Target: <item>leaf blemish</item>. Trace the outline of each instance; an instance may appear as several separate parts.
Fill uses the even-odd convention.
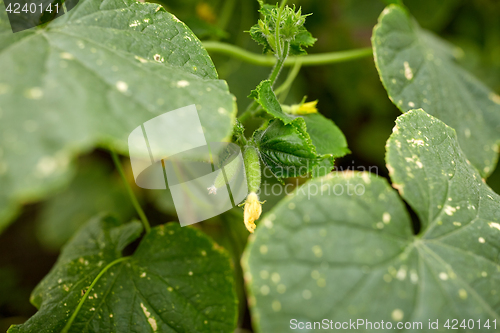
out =
[[[412,80],[413,76],[413,74],[412,70],[407,61],[405,61],[404,64],[404,74],[407,80]]]
[[[144,305],[142,302],[140,305],[148,321],[148,322],[152,328],[155,333],[157,330],[157,324],[156,320],[152,317],[151,318],[151,314]]]

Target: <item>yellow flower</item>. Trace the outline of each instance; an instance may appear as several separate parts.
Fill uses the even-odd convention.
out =
[[[306,114],[317,113],[318,111],[316,105],[317,107],[318,100],[317,100],[309,102],[300,104],[298,110],[297,109],[297,114]]]
[[[248,195],[244,205],[244,222],[246,227],[250,233],[253,233],[256,227],[255,221],[259,218],[262,212],[262,207],[258,197],[255,192],[248,193]]]
[[[305,98],[298,104],[294,104],[289,106],[285,105],[281,105],[284,112],[295,115],[302,115],[316,113],[318,112],[317,107],[318,100],[313,101],[305,103]]]

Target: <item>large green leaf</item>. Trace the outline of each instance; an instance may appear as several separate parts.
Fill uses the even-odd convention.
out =
[[[33,292],[31,301],[40,310],[24,324],[12,327],[8,332],[60,332],[65,326],[72,332],[233,332],[236,322],[236,302],[233,276],[228,256],[204,234],[192,228],[182,228],[175,222],[153,228],[142,240],[132,256],[122,257],[122,250],[140,235],[142,228],[138,221],[123,225],[113,218],[105,217],[90,220],[64,248],[60,257],[50,272]]]
[[[158,4],[142,3],[131,0],[82,0],[75,8],[41,29],[37,28],[13,34],[10,29],[5,11],[0,12],[0,146],[0,230],[16,212],[20,203],[36,200],[68,180],[68,164],[74,155],[98,145],[113,145],[122,152],[126,152],[127,137],[134,128],[157,115],[188,105],[196,104],[207,142],[221,141],[229,137],[236,112],[233,96],[229,94],[226,83],[217,79],[217,74],[208,55],[192,32],[174,16],[164,11]]]
[[[257,130],[253,136],[258,148],[260,157],[264,164],[278,179],[301,176],[310,172],[319,162],[322,158],[316,153],[316,149],[306,131],[305,119],[297,118],[291,123],[285,125],[280,119],[272,119],[264,129]]]
[[[365,321],[391,323],[393,329],[378,329],[382,332],[393,332],[398,322],[422,322],[423,330],[415,327],[405,331],[416,332],[427,331],[429,321],[439,320],[439,331],[445,332],[446,319],[474,320],[478,332],[477,320],[481,320],[481,332],[487,319],[493,329],[493,320],[500,321],[500,216],[499,212],[500,198],[482,180],[480,175],[468,162],[460,147],[454,130],[421,110],[413,110],[399,117],[395,129],[388,142],[387,161],[393,183],[421,219],[421,232],[413,236],[412,222],[403,202],[385,180],[368,173],[334,173],[306,184],[264,216],[245,255],[244,264],[254,326],[258,332],[288,331],[293,319],[303,322],[322,321],[325,317],[334,322]],[[374,332],[373,328],[362,325],[356,328],[361,332]]]
[[[374,31],[372,39],[375,61],[379,74],[391,100],[402,112],[421,107],[431,114],[437,117],[456,130],[459,142],[468,159],[480,172],[484,178],[494,170],[498,155],[498,144],[500,140],[500,97],[452,61],[455,50],[450,45],[419,26],[401,6],[391,5],[384,10]]]

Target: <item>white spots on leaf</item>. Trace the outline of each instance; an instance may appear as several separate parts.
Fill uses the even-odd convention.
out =
[[[135,59],[140,61],[142,63],[147,63],[148,61],[148,60],[139,56],[135,56]]]
[[[228,111],[224,108],[220,107],[218,109],[218,113],[222,115],[226,114],[227,112]]]
[[[181,80],[176,83],[178,84],[176,84],[178,88],[183,88],[189,86],[190,83],[187,81],[185,80]]]
[[[109,314],[109,317],[112,318],[113,318],[113,314]]]
[[[497,94],[493,92],[492,91],[489,95],[489,99],[495,103],[500,105],[500,96]]]
[[[33,87],[33,88],[26,90],[24,95],[25,95],[26,98],[31,99],[37,100],[43,97],[43,91],[41,88],[37,87]]]
[[[206,256],[207,254],[208,253],[204,250],[202,250],[201,253],[202,256]]]
[[[470,138],[471,134],[471,132],[469,128],[466,128],[464,131],[465,136],[466,138]]]
[[[264,219],[263,222],[262,222],[267,229],[272,229],[273,227],[273,223],[272,221],[268,219]]]
[[[184,35],[184,39],[191,41],[191,38],[190,37],[186,35],[185,37]]]
[[[83,41],[79,40],[77,41],[77,45],[80,49],[84,49],[85,47],[85,45]]]
[[[88,310],[90,311],[95,311],[95,308],[93,307]]]
[[[416,270],[412,269],[411,271],[410,269],[410,281],[414,284],[416,284],[418,281],[418,275]]]
[[[265,270],[261,270],[260,273],[260,277],[265,280],[269,278],[269,272]]]
[[[143,21],[146,23],[149,23],[150,18],[149,20],[149,18],[145,18]]]
[[[405,280],[405,279],[407,275],[407,270],[405,266],[402,266],[398,271],[396,275],[396,277],[397,279],[402,281]]]
[[[465,300],[466,298],[467,300],[467,291],[464,289],[460,289],[458,292],[460,298]]]
[[[407,61],[405,61],[404,64],[404,74],[406,79],[408,80],[412,80],[413,78],[413,72]]]
[[[140,274],[141,279],[142,278],[146,277],[146,272],[144,272]]]
[[[116,84],[116,88],[121,92],[126,92],[128,89],[128,84],[126,82],[122,81],[117,81]]]
[[[461,225],[461,222],[455,222],[457,221],[453,222],[453,226],[454,225],[458,227],[462,226]]]
[[[422,162],[417,160],[415,163],[416,163],[417,167],[421,169],[422,167],[423,169],[423,165]]]
[[[488,275],[486,271],[482,271],[481,276],[483,277],[487,277],[487,275]]]
[[[60,58],[63,59],[70,60],[74,59],[74,56],[70,53],[66,52],[62,52],[61,54],[60,52]]]
[[[295,203],[291,202],[288,204],[288,208],[291,210],[294,210],[296,206]]]
[[[262,285],[260,289],[260,293],[265,296],[269,294],[270,290],[269,286],[267,285]]]
[[[495,222],[491,222],[487,224],[492,228],[495,228],[499,230],[500,230],[500,224]]]
[[[448,205],[446,205],[444,209],[444,211],[447,215],[451,216],[456,212],[456,208],[452,207]]]
[[[272,307],[273,311],[278,312],[281,310],[281,304],[278,300],[274,300],[272,303]]]
[[[160,62],[164,61],[163,60],[160,55],[161,54],[155,54],[153,57],[155,61]]]
[[[408,143],[412,143],[415,147],[415,145],[418,146],[424,146],[424,141],[420,139],[416,139],[412,138],[411,140],[407,140]]]
[[[409,103],[408,101],[408,106],[412,108],[416,107],[415,106],[415,103],[410,101]]]
[[[268,247],[265,245],[261,245],[259,249],[260,253],[264,255],[265,253],[266,255],[268,251]]]
[[[363,181],[367,184],[370,184],[371,182],[371,181],[370,177],[368,173],[362,173],[362,177]]]
[[[192,276],[193,274],[192,270],[191,272],[190,270],[188,273],[189,276]]]
[[[140,305],[148,321],[148,322],[152,328],[155,333],[157,330],[157,324],[156,320],[152,317],[150,312],[148,310],[144,305],[143,303],[140,303]]]
[[[137,20],[134,20],[133,22],[129,24],[129,27],[136,27],[142,23]]]
[[[275,283],[281,282],[280,281],[280,277],[279,273],[276,273],[276,272],[271,275],[271,280]]]
[[[394,309],[391,314],[391,318],[395,321],[400,321],[402,320],[404,316],[404,312],[400,309]]]
[[[171,291],[172,293],[173,289],[172,287],[168,287],[167,289],[170,293]]]
[[[323,253],[321,247],[318,245],[316,245],[312,247],[312,250],[315,256],[319,258],[322,257]]]
[[[277,292],[281,294],[284,294],[286,291],[286,286],[283,284],[279,284],[277,287]]]
[[[443,272],[439,273],[439,278],[444,281],[448,280],[449,277],[447,273]]]
[[[480,243],[485,243],[485,239],[483,237],[479,237],[478,240]]]
[[[37,173],[42,176],[45,177],[51,175],[57,168],[58,164],[56,159],[52,157],[47,156],[40,158],[40,159],[37,164],[36,169]]]
[[[384,212],[382,218],[383,222],[386,224],[390,223],[391,219],[391,217],[390,213],[386,212]]]

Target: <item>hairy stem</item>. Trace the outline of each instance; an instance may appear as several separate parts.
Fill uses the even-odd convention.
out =
[[[292,56],[287,58],[284,62],[283,66],[291,66],[298,62],[299,57],[302,62],[302,66],[313,66],[337,63],[349,61],[372,56],[372,48],[361,48],[352,50],[314,54],[302,56]],[[258,66],[274,66],[276,63],[276,57],[269,55],[268,56],[254,53],[230,44],[221,42],[207,41],[202,44],[209,53],[215,53],[224,54]]]
[[[289,89],[299,72],[302,65],[302,59],[298,58],[300,59],[295,63],[294,67],[290,70],[286,79],[276,90],[275,88],[275,94],[278,95],[282,93],[284,94],[279,98],[283,100],[284,100]]]
[[[124,183],[128,193],[131,201],[141,220],[144,226],[146,233],[149,233],[151,229],[149,222],[136,197],[126,178],[122,167],[119,159],[116,153],[113,149],[110,149],[111,155],[114,163]]]

